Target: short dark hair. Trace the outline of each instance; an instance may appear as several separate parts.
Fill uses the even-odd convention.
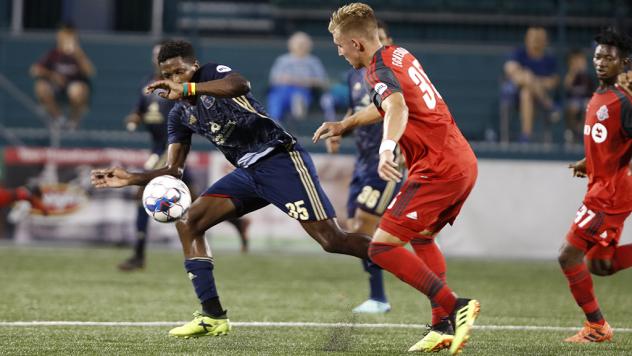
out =
[[[632,40],[628,36],[612,27],[608,27],[610,28],[603,29],[599,34],[595,36],[594,41],[599,45],[606,45],[613,46],[619,49],[619,51],[621,58],[628,58],[632,49]]]
[[[169,40],[164,42],[161,46],[158,56],[158,63],[161,63],[171,58],[180,57],[191,62],[195,61],[195,55],[193,47],[189,42],[182,40]]]

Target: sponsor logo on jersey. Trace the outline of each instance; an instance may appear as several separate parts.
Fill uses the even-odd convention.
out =
[[[206,109],[210,109],[214,104],[215,102],[215,98],[211,96],[203,95],[199,97],[203,105]]]
[[[606,105],[602,105],[597,111],[596,114],[599,121],[603,121],[609,118],[608,110]]]
[[[602,143],[607,139],[608,133],[607,129],[604,125],[600,123],[595,123],[590,131],[590,132],[592,139],[597,143]]]
[[[221,73],[228,72],[232,70],[230,67],[223,65],[218,65],[216,68],[217,72]]]
[[[213,122],[209,125],[212,133],[217,133],[221,128],[222,127],[218,124]]]
[[[381,82],[377,82],[379,83],[375,84],[374,89],[379,95],[382,95],[387,89],[387,85]]]

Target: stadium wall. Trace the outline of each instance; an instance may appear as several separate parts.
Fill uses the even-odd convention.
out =
[[[439,244],[447,255],[483,258],[554,258],[575,215],[586,189],[586,180],[571,177],[566,161],[531,161],[482,159],[479,163],[479,176],[477,184],[454,226],[445,228],[439,236]],[[31,148],[7,148],[5,154],[7,181],[18,184],[27,171],[35,174],[53,163],[60,181],[75,188],[55,188],[47,200],[57,204],[62,213],[47,217],[35,215],[18,223],[14,235],[17,243],[68,241],[94,243],[112,243],[132,239],[136,207],[133,189],[94,190],[90,188],[86,175],[91,167],[118,164],[129,168],[140,167],[149,152],[145,150],[88,149],[54,150]],[[254,246],[279,249],[289,245],[315,249],[319,248],[297,223],[272,205],[249,215],[252,223],[251,238]],[[342,221],[346,214],[347,187],[350,180],[354,161],[354,156],[313,154],[321,182]],[[187,165],[195,175],[198,192],[233,169],[220,153],[193,152]],[[150,227],[150,241],[179,245],[174,225],[153,223]],[[208,233],[213,245],[214,238],[235,235],[234,228],[228,224],[220,224]],[[629,229],[624,231],[623,241],[632,241],[632,234]]]

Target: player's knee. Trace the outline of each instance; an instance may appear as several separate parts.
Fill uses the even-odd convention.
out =
[[[205,231],[200,231],[199,224],[199,219],[187,213],[181,219],[176,222],[176,227],[179,233],[184,234],[194,235],[203,234]]]
[[[561,267],[565,268],[581,263],[583,256],[579,255],[578,255],[571,250],[567,248],[562,248],[558,257],[558,261]]]
[[[590,272],[592,274],[599,276],[607,276],[613,274],[610,262],[605,260],[594,260],[590,259],[588,260],[587,261],[587,265]]]

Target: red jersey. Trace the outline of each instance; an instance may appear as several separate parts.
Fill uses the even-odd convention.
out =
[[[426,178],[451,179],[460,177],[467,168],[476,163],[476,158],[469,144],[458,128],[446,104],[423,70],[417,59],[403,47],[387,46],[378,50],[374,56],[366,74],[371,99],[384,117],[384,112],[381,108],[381,103],[394,92],[402,92],[409,111],[407,126],[403,135],[399,141],[399,145],[404,155],[410,173],[419,174]]]
[[[630,161],[632,157],[632,107],[631,98],[620,87],[609,87],[602,90],[597,90],[593,95],[587,106],[584,130],[584,141],[588,181],[588,189],[584,202],[589,208],[613,214],[623,213],[632,211],[632,174],[630,170]]]

